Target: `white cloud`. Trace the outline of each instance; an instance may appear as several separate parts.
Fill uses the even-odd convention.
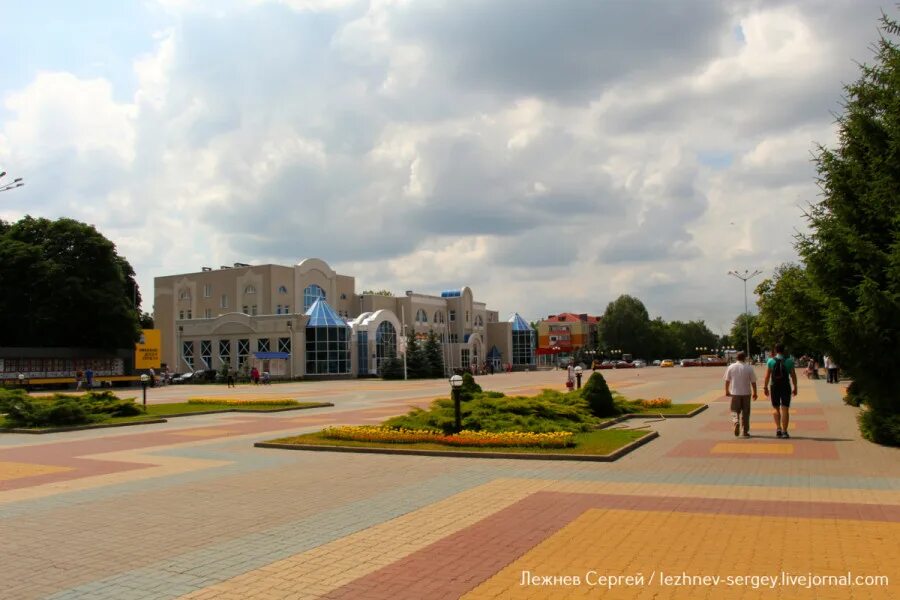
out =
[[[564,9],[549,0],[434,1],[364,0],[159,0],[167,25],[148,34],[156,49],[133,57],[133,83],[43,69],[26,85],[1,91],[6,112],[0,115],[0,161],[27,175],[28,185],[15,192],[18,205],[48,217],[67,215],[93,222],[116,242],[135,267],[148,299],[153,277],[238,261],[292,263],[302,256],[319,256],[357,277],[358,287],[431,292],[466,284],[503,315],[515,310],[530,318],[565,310],[600,312],[619,293],[634,293],[665,318],[704,318],[716,328],[742,309],[742,296],[724,275],[730,268],[770,268],[793,257],[791,233],[804,225],[798,206],[817,197],[809,155],[813,142],[834,143],[832,110],[839,105],[842,84],[857,76],[852,59],[867,60],[879,7],[875,0],[734,0],[730,3],[602,2],[575,0]],[[0,217],[15,218],[26,211],[4,203]]]

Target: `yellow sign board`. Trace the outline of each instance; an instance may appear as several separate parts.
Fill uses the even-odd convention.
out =
[[[143,329],[141,335],[140,341],[135,345],[135,368],[139,370],[142,369],[159,369],[161,364],[161,331],[158,329]]]

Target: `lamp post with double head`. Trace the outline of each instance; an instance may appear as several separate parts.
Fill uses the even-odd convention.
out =
[[[763,271],[755,270],[751,273],[747,269],[742,273],[736,270],[732,270],[727,273],[743,281],[744,287],[744,292],[745,308],[744,315],[746,327],[746,349],[747,359],[750,360],[750,331],[749,314],[747,294],[747,281],[763,273],[761,272]]]
[[[457,434],[462,430],[461,418],[461,387],[463,383],[463,379],[460,375],[456,374],[451,377],[449,381],[451,385],[451,392],[454,404],[455,420],[455,430]]]
[[[0,182],[0,192],[8,191],[17,188],[21,187],[25,185],[22,178],[19,177],[6,184]],[[6,171],[2,171],[4,172],[0,172],[0,178],[2,178],[6,175]]]
[[[580,365],[579,365],[574,368],[574,372],[576,377],[577,390],[581,388],[581,384],[583,369]]]

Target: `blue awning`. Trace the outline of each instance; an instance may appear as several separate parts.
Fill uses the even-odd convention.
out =
[[[487,358],[492,359],[500,359],[502,355],[500,351],[498,349],[496,345],[494,345],[491,349],[487,356]]]
[[[441,293],[441,298],[446,298],[461,297],[461,290],[446,290]]]
[[[255,358],[260,359],[290,359],[290,353],[284,352],[255,352],[254,354]]]

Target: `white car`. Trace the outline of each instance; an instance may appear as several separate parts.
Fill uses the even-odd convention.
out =
[[[636,368],[643,368],[647,366],[645,361],[641,359],[636,359],[632,362]]]

